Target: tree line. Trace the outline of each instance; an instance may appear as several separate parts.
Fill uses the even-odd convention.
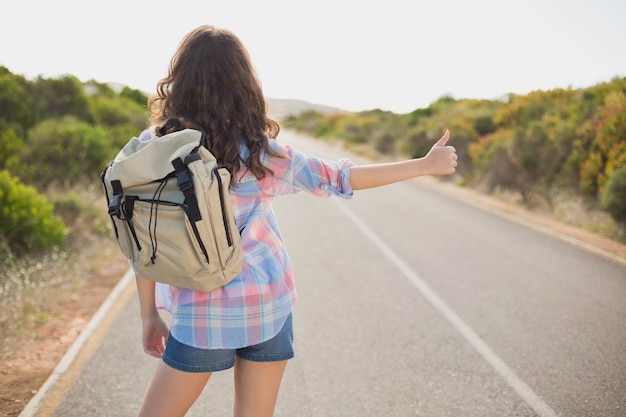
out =
[[[520,95],[511,94],[501,100],[456,99],[444,96],[426,108],[419,108],[406,115],[378,110],[350,113],[324,114],[311,110],[286,118],[282,124],[319,138],[337,138],[352,146],[365,146],[384,156],[423,156],[446,127],[450,129],[460,158],[458,178],[462,185],[482,187],[488,192],[505,189],[518,193],[528,205],[539,199],[549,205],[563,192],[582,196],[610,214],[621,225],[626,224],[626,77],[582,89],[557,89]],[[64,245],[76,230],[75,224],[80,217],[80,224],[107,233],[108,226],[98,213],[91,213],[70,190],[91,189],[97,196],[100,192],[99,176],[102,169],[128,140],[147,126],[147,95],[124,86],[117,89],[93,80],[84,83],[71,75],[29,80],[0,66],[0,258]]]
[[[83,198],[69,193],[72,189],[94,187],[102,169],[128,139],[146,127],[146,108],[147,96],[142,92],[125,87],[118,91],[106,84],[91,81],[83,83],[71,74],[55,78],[39,77],[30,81],[0,65],[0,260],[9,256],[18,256],[65,245],[76,230],[71,226],[89,209],[83,206]],[[99,216],[92,214],[93,220]]]
[[[455,99],[446,95],[425,108],[419,108],[410,113],[401,115],[379,110],[373,110],[356,113],[326,114],[309,111],[285,120],[286,125],[319,138],[338,138],[350,146],[366,146],[385,156],[423,156],[447,127],[452,131],[452,143],[457,149],[459,156],[458,180],[462,185],[480,188],[490,193],[502,190],[519,194],[521,201],[527,205],[542,204],[552,208],[555,200],[564,194],[577,196],[594,208],[608,212],[622,230],[626,222],[626,78],[616,78],[584,89],[556,89],[545,91],[535,91],[525,95],[510,94],[499,100]]]

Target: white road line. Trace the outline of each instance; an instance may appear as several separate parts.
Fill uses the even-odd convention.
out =
[[[460,317],[443,301],[409,265],[405,262],[349,208],[345,202],[337,199],[332,199],[347,216],[378,248],[449,322],[458,330],[469,343],[494,369],[505,381],[540,417],[557,417],[556,413],[524,382],[516,374]]]

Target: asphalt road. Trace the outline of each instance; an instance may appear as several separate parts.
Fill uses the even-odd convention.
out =
[[[277,417],[423,416],[430,417],[501,417],[505,416],[626,417],[626,267],[537,231],[436,192],[414,180],[380,189],[360,191],[350,202],[299,195],[276,200],[275,207],[294,264],[299,296],[294,313],[296,356],[288,365],[275,413]],[[52,385],[30,416],[134,416],[157,361],[141,353],[137,300],[132,285],[125,290],[68,368]],[[188,416],[230,416],[232,400],[232,372],[215,374]],[[334,149],[322,149],[285,135],[299,147],[325,157],[339,158]]]

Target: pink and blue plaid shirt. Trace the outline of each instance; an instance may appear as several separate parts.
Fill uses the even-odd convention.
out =
[[[270,139],[270,147],[286,158],[278,158],[264,155],[262,163],[274,172],[259,181],[250,173],[236,175],[236,186],[231,188],[231,199],[238,227],[242,231],[242,245],[244,264],[241,274],[227,285],[209,292],[204,292],[170,286],[157,283],[157,305],[169,311],[172,318],[170,330],[174,338],[182,343],[199,348],[212,349],[232,349],[254,345],[273,338],[281,329],[291,311],[296,298],[293,270],[271,204],[275,197],[305,191],[321,197],[338,196],[348,199],[352,197],[352,189],[349,182],[351,161],[345,158],[337,162],[322,160]],[[243,145],[242,156],[245,160],[249,150]]]

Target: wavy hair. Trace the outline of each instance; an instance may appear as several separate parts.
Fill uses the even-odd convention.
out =
[[[234,173],[243,168],[248,168],[258,180],[273,172],[261,163],[261,152],[280,157],[270,149],[269,140],[277,138],[280,128],[277,122],[268,117],[266,103],[262,89],[248,52],[239,39],[229,30],[206,25],[196,28],[184,37],[170,63],[168,75],[157,83],[157,93],[149,98],[150,124],[158,128],[171,118],[179,118],[184,127],[198,129],[206,135],[207,141],[206,145],[220,163]],[[250,151],[249,159],[241,160],[239,147],[241,139],[245,141]]]

